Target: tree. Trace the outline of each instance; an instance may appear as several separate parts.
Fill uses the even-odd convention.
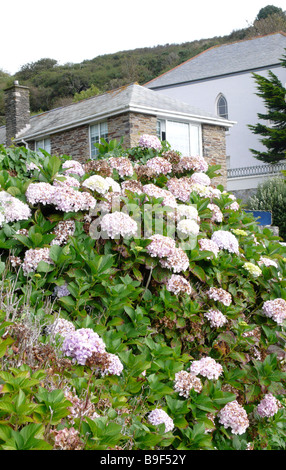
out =
[[[268,71],[268,78],[255,73],[253,75],[257,85],[258,91],[256,94],[263,99],[265,106],[265,113],[257,113],[258,118],[265,122],[265,125],[260,122],[255,125],[248,126],[254,134],[261,135],[260,142],[266,147],[266,151],[259,151],[250,149],[256,159],[269,163],[276,163],[286,158],[286,90],[279,79],[272,71]],[[286,56],[282,57],[281,66],[286,67]]]
[[[284,13],[282,9],[273,5],[268,5],[262,8],[261,8],[256,18],[256,20],[259,20],[264,19],[271,15],[276,14],[283,15]]]

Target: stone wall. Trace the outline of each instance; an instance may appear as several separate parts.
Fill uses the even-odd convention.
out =
[[[226,189],[227,181],[226,149],[225,132],[225,128],[223,127],[216,126],[204,124],[202,127],[202,139],[203,155],[204,157],[210,165],[221,165],[219,172],[221,176],[213,179],[212,181],[215,185],[222,184]]]
[[[5,90],[5,107],[6,129],[6,145],[8,146],[12,145],[14,139],[20,131],[22,131],[29,123],[30,117],[29,94],[29,88],[19,85],[16,81],[14,85],[6,89]]]
[[[108,119],[108,130],[109,140],[116,139],[118,142],[123,136],[123,146],[126,148],[130,148],[138,145],[140,135],[145,134],[156,135],[157,117],[138,113],[125,113],[118,116],[113,117]]]
[[[123,144],[125,148],[130,148],[138,145],[140,135],[145,134],[156,135],[157,129],[157,117],[138,113],[124,113],[108,119],[108,136],[109,140],[117,139],[118,143],[123,136]],[[51,153],[55,155],[67,154],[71,156],[82,163],[90,158],[89,135],[89,126],[85,125],[51,135]],[[211,181],[216,185],[221,184],[226,188],[227,169],[226,162],[225,128],[206,124],[202,125],[202,139],[203,155],[209,164],[214,165],[218,164],[221,165],[221,176]]]
[[[80,161],[82,163],[90,158],[89,137],[89,125],[85,125],[79,127],[51,135],[51,153],[54,155],[59,155],[64,154],[72,156],[76,160]]]

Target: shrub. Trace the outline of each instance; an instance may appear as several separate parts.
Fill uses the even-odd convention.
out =
[[[210,183],[217,170],[200,157],[180,157],[166,146],[159,149],[138,148],[125,150],[115,144],[112,149],[101,147],[101,160],[81,165],[66,155],[60,158],[46,154],[41,162],[31,153],[26,155],[29,171],[21,164],[11,177],[7,171],[7,157],[20,149],[8,149],[0,174],[1,190],[16,199],[7,219],[4,205],[0,233],[1,262],[0,321],[0,417],[0,449],[131,450],[184,450],[285,449],[285,321],[286,317],[285,270],[286,249],[280,238],[258,226],[253,217],[242,210],[233,196]],[[105,184],[98,178],[90,180],[95,174],[105,178]],[[178,224],[186,218],[187,224]]]

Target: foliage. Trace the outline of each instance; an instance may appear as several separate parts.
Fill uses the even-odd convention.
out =
[[[67,164],[74,164],[69,156],[56,157],[45,154],[39,158],[36,153],[20,148],[1,149],[0,188],[29,206],[31,215],[21,220],[14,211],[15,220],[3,220],[0,232],[1,263],[0,306],[0,450],[40,450],[57,449],[192,450],[285,449],[285,316],[282,323],[265,314],[263,306],[266,301],[278,299],[285,301],[286,246],[267,229],[259,227],[252,216],[241,209],[237,201],[221,188],[194,186],[185,202],[176,197],[176,205],[193,207],[197,210],[199,233],[188,245],[180,239],[177,231],[170,233],[168,222],[175,208],[164,204],[164,197],[147,197],[143,185],[152,184],[159,190],[167,190],[169,178],[183,178],[182,183],[201,171],[177,167],[180,157],[167,146],[157,150],[139,147],[125,150],[117,142],[99,144],[100,159],[83,165],[84,173],[67,173]],[[124,189],[116,208],[143,224],[139,235],[112,237],[101,231],[96,235],[104,214],[111,214],[109,204],[110,191],[103,194],[87,187],[88,179],[95,175],[112,178],[109,183]],[[174,240],[187,256],[189,267],[178,274],[190,284],[191,292],[173,291],[170,287],[172,269],[163,265],[159,256],[150,256],[150,233],[157,233],[156,220],[162,223],[163,233]],[[74,184],[77,196],[86,192],[97,200],[96,208],[67,212],[56,208],[48,196],[48,189],[64,182]],[[65,353],[64,346],[77,331],[89,331],[106,350],[88,357],[85,364]],[[219,417],[225,406],[236,401],[247,415],[248,425],[238,433],[223,425]],[[219,249],[217,254],[202,248],[200,243],[221,229],[237,239],[238,250]],[[211,358],[219,372],[218,376],[190,375],[189,367],[204,358]],[[265,394],[272,394],[279,406],[272,415],[263,417],[256,411]],[[151,174],[147,169],[157,156],[172,164],[172,171],[166,174]],[[173,425],[166,432],[164,422],[149,422],[149,414],[155,409],[164,411]],[[211,309],[219,309],[227,321],[219,326],[210,323],[205,314]],[[46,192],[39,192],[39,201],[31,203],[26,189],[37,183],[45,184]],[[48,249],[49,257],[30,265],[27,261],[27,252]],[[209,296],[210,288],[219,288],[232,297],[230,304]],[[134,171],[125,176],[110,163],[130,162]],[[199,388],[175,383],[182,372]],[[224,215],[222,220],[215,219],[209,205],[212,201]],[[217,176],[217,168],[209,166],[206,171],[209,177]],[[73,223],[73,231],[57,230],[66,223]],[[247,271],[247,262],[259,269]],[[111,358],[116,359],[114,369],[109,368]],[[136,192],[126,185],[138,184]]]
[[[249,208],[253,210],[270,210],[272,213],[273,225],[278,226],[281,237],[286,241],[286,218],[285,214],[286,194],[286,186],[284,178],[279,177],[267,180],[263,183],[258,186],[256,194],[247,201]]]
[[[282,9],[273,5],[268,5],[262,8],[261,8],[257,15],[257,20],[265,19],[269,16],[274,14],[278,14],[282,15],[285,14]]]
[[[265,113],[258,113],[258,118],[267,123],[263,124],[259,123],[255,125],[249,125],[249,127],[253,133],[262,136],[261,143],[266,147],[266,151],[259,151],[252,149],[250,149],[254,156],[259,160],[261,160],[267,163],[275,163],[280,161],[286,157],[286,101],[285,103],[286,90],[276,75],[272,71],[268,71],[268,78],[253,73],[253,75],[257,84],[258,91],[257,95],[263,99],[266,109]],[[281,66],[286,67],[286,56],[281,61]]]

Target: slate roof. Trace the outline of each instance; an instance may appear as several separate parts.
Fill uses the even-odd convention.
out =
[[[121,113],[130,111],[162,116],[166,114],[167,117],[193,119],[202,122],[207,122],[227,127],[231,127],[233,123],[217,116],[193,107],[188,104],[163,95],[136,84],[132,84],[73,104],[36,115],[31,117],[29,126],[16,136],[15,141],[30,140],[48,135],[85,124],[89,124]],[[5,126],[0,129],[0,144],[5,142]]]
[[[232,43],[212,47],[171,70],[148,82],[144,85],[149,88],[156,88],[218,77],[236,73],[257,70],[263,68],[268,68],[279,65],[283,55],[285,55],[286,41],[286,33],[280,32]]]

